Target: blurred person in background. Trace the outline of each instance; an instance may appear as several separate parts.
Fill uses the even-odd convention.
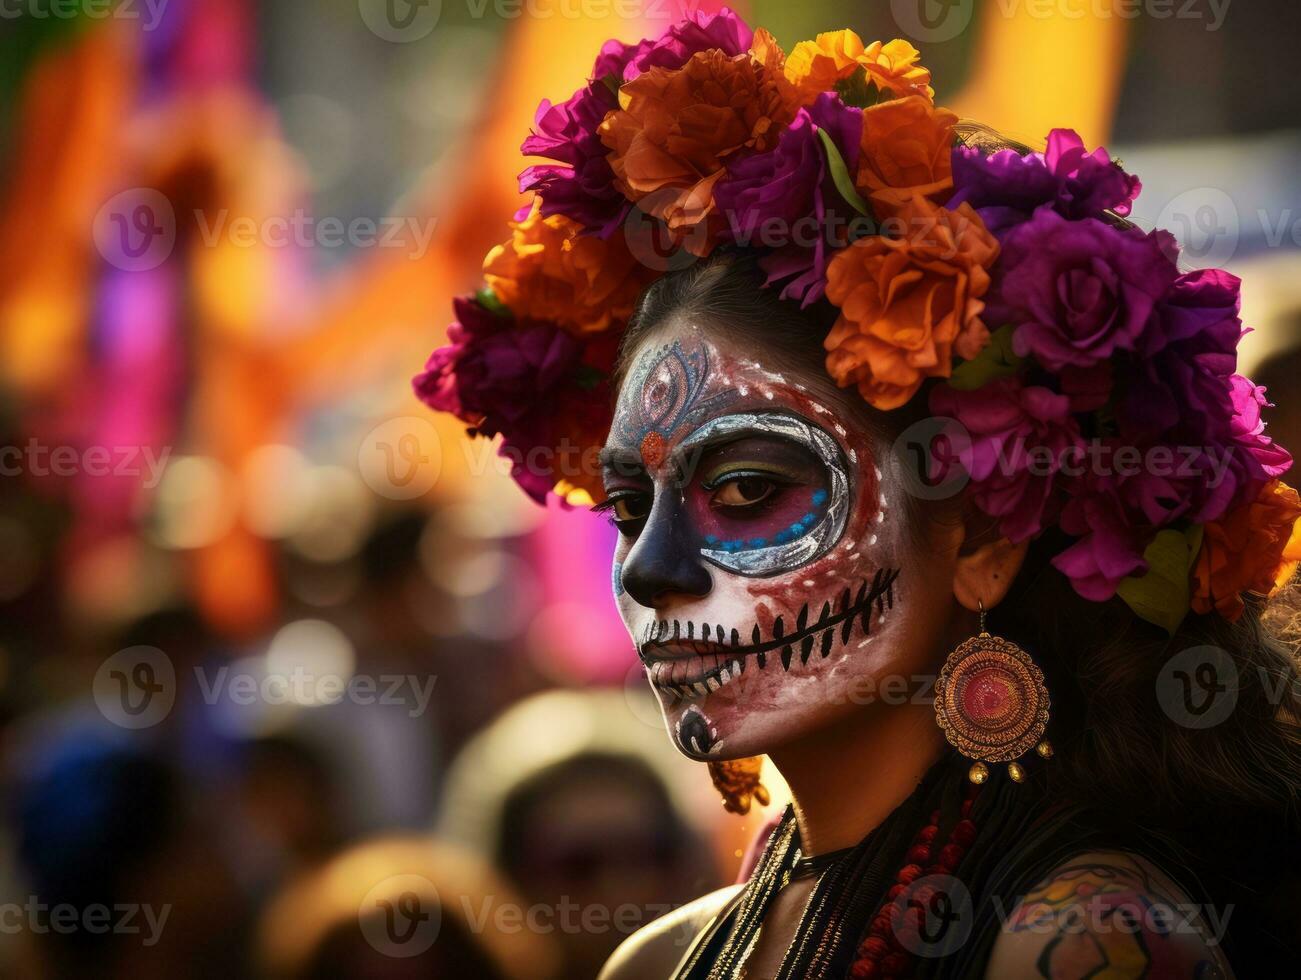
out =
[[[74,977],[104,980],[239,977],[247,973],[242,900],[215,844],[214,813],[199,808],[181,772],[142,740],[74,726],[22,748],[10,803],[19,868],[30,890],[25,921],[19,924],[30,958],[21,975],[56,980]]]
[[[330,766],[306,740],[285,734],[278,734],[252,740],[242,750],[238,770],[240,804],[254,834],[277,854],[283,874],[291,874],[318,865],[338,849],[345,837],[335,774]]]
[[[355,844],[319,868],[291,880],[270,904],[261,919],[258,942],[258,976],[267,980],[544,980],[557,976],[558,952],[551,937],[528,927],[524,916],[526,906],[509,885],[484,862],[456,848],[429,837],[387,837]]]
[[[440,834],[465,843],[491,859],[519,890],[541,924],[555,938],[563,957],[557,978],[594,977],[615,947],[633,931],[725,880],[703,837],[700,811],[712,802],[683,779],[682,761],[646,738],[648,705],[641,691],[551,691],[529,698],[512,707],[469,742],[450,770]]]

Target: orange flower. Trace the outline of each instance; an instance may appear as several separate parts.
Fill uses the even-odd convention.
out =
[[[608,158],[621,190],[647,212],[665,221],[675,238],[696,254],[706,254],[723,224],[714,209],[713,187],[725,175],[724,160],[739,149],[770,150],[796,111],[774,74],[749,53],[729,57],[717,48],[694,54],[680,70],[653,68],[621,86],[620,109],[609,113],[598,129],[603,142],[611,151]],[[770,49],[762,56],[772,58]]]
[[[885,43],[875,41],[866,46],[853,30],[820,33],[814,41],[803,41],[796,45],[786,60],[784,73],[798,91],[801,105],[810,104],[821,93],[834,88],[837,82],[850,77],[860,66],[865,70],[867,79],[879,88],[896,96],[918,95],[933,100],[930,71],[917,63],[921,53],[907,41],[898,39]]]
[[[750,52],[755,61],[764,67],[768,76],[778,88],[782,101],[791,106],[801,105],[795,86],[787,78],[785,72],[786,55],[774,37],[767,29],[760,27],[754,31]]]
[[[916,193],[933,198],[952,187],[951,156],[957,116],[949,110],[937,107],[918,95],[877,104],[865,110],[856,186],[869,199],[878,218],[889,218],[899,213]]]
[[[1289,580],[1301,555],[1301,499],[1293,488],[1276,479],[1266,484],[1256,499],[1234,508],[1219,521],[1205,525],[1202,547],[1193,570],[1194,593],[1191,606],[1199,613],[1217,612],[1235,622],[1244,610],[1243,591],[1267,596]]]
[[[638,263],[627,248],[620,234],[604,240],[592,235],[579,235],[580,225],[561,214],[542,217],[538,200],[524,221],[511,221],[512,235],[508,241],[491,249],[484,261],[484,278],[498,299],[518,318],[550,321],[577,335],[605,330],[614,322],[628,319],[640,291],[652,276],[651,271]]]
[[[889,410],[907,403],[927,377],[949,377],[954,354],[970,360],[987,344],[989,335],[979,316],[990,280],[988,272],[1000,248],[969,204],[949,212],[918,195],[901,215],[907,224],[902,238],[864,237],[838,252],[829,263],[826,296],[841,312],[825,341],[828,371],[842,388],[856,383],[861,396],[878,409]]]

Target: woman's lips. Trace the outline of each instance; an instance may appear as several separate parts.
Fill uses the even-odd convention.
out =
[[[658,689],[686,698],[706,695],[731,682],[744,671],[746,657],[718,644],[694,641],[671,641],[647,645],[641,652],[651,683]]]

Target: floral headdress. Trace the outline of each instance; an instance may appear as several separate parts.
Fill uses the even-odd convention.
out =
[[[956,115],[934,105],[929,72],[906,40],[865,44],[850,30],[821,34],[784,54],[771,35],[725,10],[686,18],[655,39],[603,45],[586,85],[559,105],[543,100],[522,151],[548,161],[523,170],[519,186],[534,197],[484,262],[485,289],[455,302],[456,321],[414,384],[420,399],[465,421],[476,435],[497,436],[520,484],[532,497],[601,495],[594,473],[576,471],[558,483],[527,462],[534,450],[598,446],[610,425],[608,381],[617,346],[640,291],[667,268],[637,235],[650,218],[687,259],[724,247],[752,251],[772,288],[803,305],[828,300],[840,313],[825,341],[828,374],[882,411],[902,407],[928,382],[931,412],[955,421],[970,500],[1016,542],[1057,526],[1074,540],[1053,561],[1083,597],[1101,602],[1119,593],[1140,616],[1174,630],[1190,608],[1237,619],[1246,593],[1269,594],[1291,578],[1301,554],[1301,499],[1280,480],[1292,457],[1264,433],[1265,391],[1237,373],[1239,280],[1224,270],[1178,271],[1178,243],[1165,231],[1144,233],[1124,220],[1142,186],[1101,148],[1089,153],[1074,131],[1053,130],[1043,153],[963,145]]]

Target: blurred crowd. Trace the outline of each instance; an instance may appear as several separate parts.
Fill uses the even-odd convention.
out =
[[[356,557],[358,588],[326,610],[291,604],[272,635],[239,646],[213,635],[193,609],[178,605],[136,618],[111,635],[95,635],[41,607],[39,583],[10,608],[30,640],[43,623],[41,643],[58,652],[59,670],[39,679],[54,705],[4,719],[5,823],[0,843],[0,975],[19,977],[423,977],[592,977],[617,942],[648,920],[731,879],[744,836],[725,823],[702,771],[676,756],[658,730],[657,710],[638,684],[562,691],[517,649],[470,634],[432,636],[425,623],[440,607],[452,621],[457,599],[431,582],[420,553],[440,515],[400,511],[381,523]],[[152,695],[170,703],[163,717],[130,675],[164,661]]]

